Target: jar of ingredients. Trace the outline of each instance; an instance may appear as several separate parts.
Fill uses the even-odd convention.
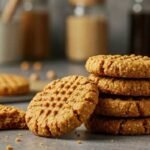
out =
[[[67,19],[67,42],[66,46],[67,52],[67,56],[70,60],[75,61],[85,61],[88,57],[99,54],[105,54],[107,53],[108,45],[108,37],[107,33],[108,31],[107,18],[105,4],[105,0],[70,0],[70,4],[72,5],[72,12]]]
[[[0,64],[7,64],[16,62],[21,60],[22,59],[21,42],[21,35],[20,24],[19,20],[20,14],[18,10],[18,8],[20,5],[20,0],[10,0],[8,1],[3,2],[3,8],[4,8],[2,12],[1,11],[0,26]]]
[[[49,44],[50,40],[49,29],[49,23],[48,4],[48,0],[24,0],[24,5],[23,3],[24,10],[21,17],[21,22],[22,36],[23,40],[22,44],[24,59],[33,60],[38,60],[47,58],[50,46]]]
[[[146,55],[150,56],[150,41],[149,43],[150,35],[150,1],[144,0],[134,0],[133,2],[132,11],[130,13],[130,53],[133,53],[142,55]]]

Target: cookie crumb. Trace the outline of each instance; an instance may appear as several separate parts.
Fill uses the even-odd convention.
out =
[[[39,143],[40,147],[41,146],[45,145],[43,143]]]
[[[12,146],[11,145],[7,145],[6,148],[6,150],[14,150]]]
[[[40,62],[35,62],[33,65],[33,69],[36,71],[38,71],[42,70],[43,64]]]
[[[82,144],[82,143],[79,139],[77,142],[78,144]]]
[[[32,73],[29,78],[31,81],[36,81],[40,80],[40,78],[39,74],[35,73]]]
[[[29,70],[30,66],[29,62],[24,61],[26,62],[22,62],[20,66],[22,70],[26,71]]]
[[[18,143],[22,141],[18,136],[15,140],[16,143]]]
[[[56,71],[50,70],[46,73],[46,75],[47,79],[52,80],[56,79],[57,77],[56,73],[54,72]]]
[[[18,136],[24,136],[20,133],[18,133]]]

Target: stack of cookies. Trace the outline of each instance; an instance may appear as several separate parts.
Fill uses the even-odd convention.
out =
[[[127,135],[133,135],[150,134],[150,58],[145,56],[141,56],[129,55],[131,56],[123,55],[125,56],[117,55],[100,55],[94,56],[89,58],[86,64],[86,70],[92,74],[88,77],[96,83],[98,87],[100,92],[99,99],[99,103],[96,108],[94,113],[88,120],[85,124],[88,130],[98,133],[116,134]]]

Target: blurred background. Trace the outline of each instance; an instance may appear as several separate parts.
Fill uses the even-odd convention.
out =
[[[150,0],[1,0],[0,3],[1,18],[0,25],[0,64],[27,60],[31,61],[61,59],[65,59],[76,62],[83,62],[90,56],[100,54],[130,54],[132,53],[144,55],[150,55],[150,15],[149,11],[150,7]]]

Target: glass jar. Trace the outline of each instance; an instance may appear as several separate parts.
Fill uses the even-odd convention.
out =
[[[1,12],[0,25],[0,64],[10,64],[22,60],[21,42],[21,38],[20,21],[20,10],[19,12],[20,5],[20,1],[16,0],[14,1],[2,1],[0,2],[1,6],[0,10]]]
[[[131,9],[130,16],[130,53],[138,54],[142,55],[146,55],[150,56],[150,41],[149,43],[150,35],[150,1],[144,0],[133,0],[132,11]]]
[[[108,38],[107,34],[108,30],[107,19],[106,11],[105,2],[104,0],[70,0],[70,4],[72,5],[72,13],[68,16],[67,21],[67,42],[66,46],[67,52],[67,56],[70,60],[75,61],[84,61],[91,56],[99,54],[105,54],[107,53],[108,45]]]
[[[24,0],[23,8],[24,10],[21,17],[21,23],[23,39],[22,45],[24,57],[24,59],[33,60],[39,60],[47,58],[50,45],[49,44],[50,40],[49,25],[49,21],[48,4],[48,0]]]

